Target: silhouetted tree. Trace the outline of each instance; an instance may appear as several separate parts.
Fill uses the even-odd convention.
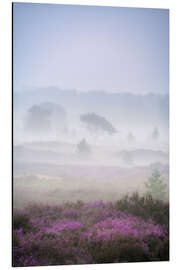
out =
[[[157,127],[155,127],[152,133],[152,138],[153,140],[157,140],[159,137],[159,131]]]
[[[25,123],[25,129],[34,133],[42,133],[50,131],[51,127],[50,119],[51,111],[47,109],[45,109],[38,105],[34,105],[27,111],[27,115]]]
[[[86,126],[88,129],[94,131],[92,132],[102,131],[106,132],[111,135],[117,132],[116,130],[110,122],[103,117],[98,115],[94,113],[89,113],[87,114],[83,114],[80,116],[80,120],[84,123],[86,124]]]
[[[50,117],[52,129],[55,134],[55,135],[58,139],[58,136],[62,133],[67,133],[66,118],[66,112],[64,108],[60,105],[55,103],[50,102],[40,103],[40,107],[51,112],[51,117]]]
[[[85,155],[91,154],[89,153],[91,152],[89,144],[87,143],[85,139],[82,139],[77,145],[78,154],[79,153]]]

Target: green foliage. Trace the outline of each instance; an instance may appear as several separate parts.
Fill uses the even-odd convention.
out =
[[[149,181],[145,182],[145,186],[147,194],[150,194],[153,198],[157,199],[162,200],[166,199],[167,195],[167,186],[160,174],[156,169],[152,174],[152,176],[148,178],[148,180]]]
[[[75,208],[80,209],[84,206],[84,202],[82,200],[78,200],[75,204]]]
[[[117,201],[116,201],[114,205],[115,209],[123,211],[123,212],[132,214],[141,217],[146,220],[150,218],[156,222],[158,224],[160,224],[167,228],[169,227],[169,203],[161,200],[155,199],[150,195],[152,194],[146,194],[143,196],[139,196],[139,194],[138,193],[134,193],[130,196],[126,195],[121,199]]]
[[[130,236],[118,236],[116,240],[111,241],[99,242],[91,242],[89,248],[91,252],[93,260],[96,263],[102,263],[121,262],[133,262],[148,261],[148,254],[144,249],[143,247],[137,239],[134,239]]]
[[[16,213],[13,218],[13,229],[21,229],[25,232],[26,232],[32,229],[31,226],[29,218],[26,214],[20,213],[16,214],[18,213]]]
[[[16,247],[20,245],[20,242],[18,237],[17,234],[13,233],[12,242],[13,242],[13,246]]]

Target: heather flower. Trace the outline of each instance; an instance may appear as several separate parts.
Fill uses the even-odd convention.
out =
[[[59,234],[60,233],[67,230],[74,230],[81,229],[83,225],[79,222],[73,221],[66,219],[62,220],[58,220],[52,224],[52,226],[46,229],[46,232],[49,233]]]
[[[148,200],[147,206],[153,205],[152,209],[156,209],[155,216],[152,212],[148,219],[146,214],[143,213],[139,203],[141,199],[133,197],[131,201],[129,198],[124,206],[122,202],[116,203],[99,201],[84,203],[66,203],[56,206],[33,205],[28,207],[24,210],[14,210],[13,239],[13,266],[31,266],[71,264],[97,263],[139,261],[168,260],[169,256],[168,233],[168,227],[166,223],[160,223],[156,222],[161,219],[157,214],[161,215],[161,207],[165,212],[167,208],[163,203],[158,202],[158,209],[154,208],[155,201]]]

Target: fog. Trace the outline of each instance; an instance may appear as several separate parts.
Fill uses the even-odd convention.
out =
[[[14,114],[13,118],[14,144],[14,205],[21,208],[29,203],[39,202],[44,203],[56,203],[71,200],[114,200],[120,198],[123,194],[135,191],[144,192],[144,183],[152,173],[154,169],[158,169],[164,179],[168,184],[168,165],[169,161],[168,144],[168,114],[168,95],[152,94],[142,95],[127,93],[109,93],[102,91],[79,92],[75,90],[64,90],[53,87],[49,87],[14,93]]]
[[[168,143],[168,126],[169,108],[168,104],[169,96],[165,94],[164,95],[156,94],[137,95],[130,93],[110,93],[99,91],[80,92],[73,90],[64,90],[53,88],[45,88],[35,89],[31,91],[17,92],[14,95],[14,124],[17,126],[15,134],[15,143],[36,140],[56,140],[60,141],[64,139],[74,143],[85,135],[90,141],[94,142],[94,135],[101,143],[110,144],[119,142],[128,138],[129,133],[132,134],[136,142],[145,143],[150,140],[154,143],[154,141],[158,141],[158,148],[161,143]],[[87,115],[95,115],[94,125],[87,127],[88,122],[82,120]],[[107,131],[102,129],[103,121],[114,129],[113,136],[109,136]],[[158,140],[153,139],[153,133],[154,129],[158,129]],[[58,135],[58,129],[63,131]],[[96,125],[97,117],[99,122]],[[47,131],[45,135],[43,131]]]

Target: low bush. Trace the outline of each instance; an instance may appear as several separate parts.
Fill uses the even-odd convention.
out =
[[[169,202],[165,201],[154,199],[151,195],[147,194],[143,196],[139,196],[138,192],[131,195],[131,196],[127,195],[125,196],[121,199],[114,203],[115,210],[116,209],[122,211],[126,213],[130,213],[141,217],[145,219],[146,220],[150,218],[154,220],[157,224],[160,224],[167,227],[168,229],[169,223]]]
[[[30,218],[27,214],[22,212],[23,211],[15,211],[13,217],[13,229],[17,229],[15,230],[21,229],[25,232],[26,232],[32,229],[30,222]]]

